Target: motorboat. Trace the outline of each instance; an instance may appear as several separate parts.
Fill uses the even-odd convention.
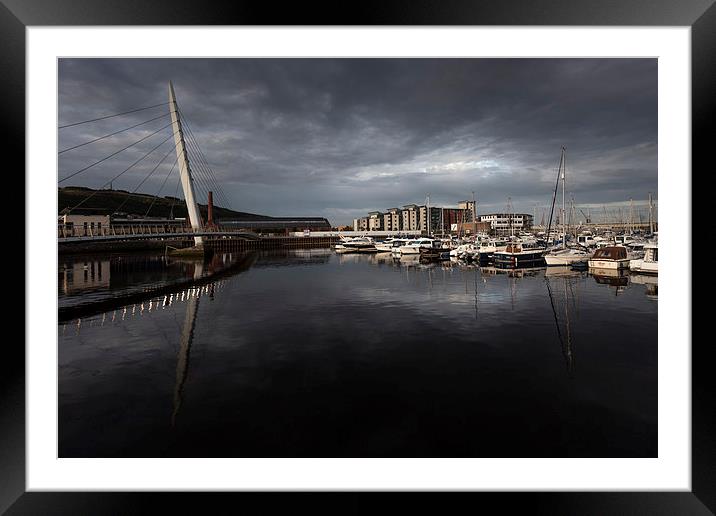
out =
[[[493,254],[495,267],[509,268],[524,267],[538,267],[544,265],[545,261],[543,256],[545,251],[545,247],[533,247],[527,244],[521,243],[509,243],[503,251],[497,251]]]
[[[482,241],[478,249],[479,257],[479,261],[482,263],[487,263],[492,262],[494,258],[494,254],[499,251],[504,251],[507,247],[508,243],[504,240],[494,239],[490,239],[492,240]]]
[[[644,247],[644,255],[642,259],[634,259],[630,260],[629,267],[630,271],[642,274],[651,274],[658,275],[658,245],[654,244],[646,244]]]
[[[371,237],[356,237],[342,240],[343,241],[335,246],[335,250],[337,253],[360,252],[376,252],[377,250]]]
[[[595,237],[590,233],[585,233],[577,235],[576,241],[578,245],[585,247],[592,247],[596,245]]]
[[[629,267],[630,259],[627,254],[627,248],[623,246],[608,246],[606,247],[598,248],[588,261],[589,269],[610,269],[614,270],[625,269]]]
[[[443,242],[440,240],[432,240],[432,247],[421,246],[419,247],[420,259],[423,260],[446,260],[450,258],[450,251],[449,247],[445,247]]]
[[[390,238],[384,241],[380,242],[375,242],[374,244],[376,249],[380,252],[392,252],[393,242],[396,239]]]
[[[401,254],[400,248],[405,245],[413,241],[413,239],[404,239],[397,238],[392,240],[391,245],[391,253],[395,256],[400,256]]]
[[[400,252],[401,256],[406,255],[412,254],[419,255],[421,247],[430,248],[432,249],[434,240],[429,238],[419,238],[414,240],[413,240],[400,247]]]
[[[568,266],[580,262],[587,262],[592,254],[583,249],[572,247],[561,249],[553,250],[543,255],[547,266]]]

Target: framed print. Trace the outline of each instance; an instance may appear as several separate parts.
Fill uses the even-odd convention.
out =
[[[331,509],[357,510],[373,491],[468,492],[480,500],[534,513],[714,513],[714,416],[707,340],[692,339],[691,170],[706,162],[716,86],[716,8],[708,1],[653,5],[636,1],[610,9],[585,2],[475,6],[467,2],[361,5],[350,19],[308,8],[276,12],[243,3],[208,8],[159,2],[132,11],[114,4],[5,1],[2,7],[3,110],[10,148],[25,148],[26,346],[9,345],[3,380],[0,507],[9,514],[131,512],[181,491],[202,491],[193,498],[179,497],[183,510],[202,507],[214,496],[263,504],[277,491],[352,491],[323,499]],[[296,492],[282,499],[291,504],[304,498]]]

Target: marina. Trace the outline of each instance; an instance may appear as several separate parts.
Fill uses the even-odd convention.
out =
[[[656,457],[659,450],[657,421],[658,223],[656,198],[656,120],[650,107],[633,128],[630,118],[613,123],[625,110],[634,113],[632,96],[620,97],[625,63],[635,67],[640,99],[656,84],[655,61],[488,59],[300,59],[60,60],[57,208],[58,457]],[[153,77],[143,94],[164,101],[136,104],[118,85],[139,91],[142,83],[121,73],[122,66]],[[563,95],[552,96],[556,76],[564,77],[575,105],[560,109]],[[581,90],[583,102],[594,106],[596,130],[576,116]],[[523,85],[547,72],[532,100]],[[613,88],[590,90],[592,82],[606,73]],[[488,99],[502,90],[524,101]],[[608,140],[621,129],[629,143]],[[484,89],[490,76],[505,86]]]

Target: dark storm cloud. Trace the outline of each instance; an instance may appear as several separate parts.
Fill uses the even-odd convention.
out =
[[[606,204],[644,198],[657,189],[657,63],[655,59],[62,59],[59,66],[59,125],[166,101],[168,80],[173,81],[180,107],[234,209],[274,215],[324,215],[337,225],[372,210],[425,201],[428,194],[433,205],[452,205],[476,192],[482,210],[504,208],[509,196],[515,209],[529,212],[550,202],[561,145],[567,148],[568,194],[581,204]],[[167,116],[105,140],[60,155],[60,179],[169,123]],[[168,129],[62,184],[99,187],[172,133]],[[60,130],[60,150],[163,114],[162,107]],[[134,189],[174,144],[169,141],[114,182],[114,188]],[[157,193],[175,158],[171,153],[139,191]],[[174,194],[177,180],[170,176],[161,194]]]

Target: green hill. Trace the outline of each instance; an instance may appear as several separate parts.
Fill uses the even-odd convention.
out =
[[[171,217],[185,218],[188,216],[185,202],[181,199],[170,196],[156,198],[150,195],[137,193],[132,193],[122,190],[95,190],[84,187],[60,187],[58,191],[58,210],[60,215],[66,210],[77,205],[89,196],[93,196],[71,211],[75,214],[84,214],[111,215],[117,211],[131,215],[155,217]],[[270,220],[274,218],[268,216],[236,211],[221,207],[214,204],[214,219],[251,220]],[[203,218],[207,218],[207,205],[198,204]]]

